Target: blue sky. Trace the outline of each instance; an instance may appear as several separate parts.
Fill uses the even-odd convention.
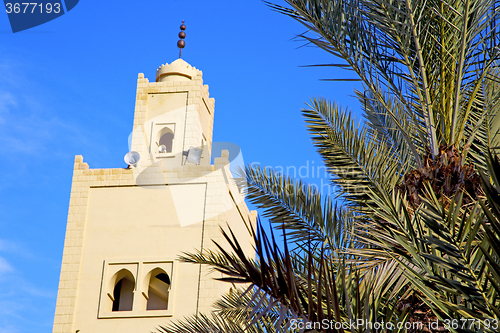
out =
[[[199,0],[179,1],[82,1],[72,11],[52,21],[24,32],[12,34],[6,14],[0,14],[0,144],[2,159],[0,181],[0,333],[13,333],[29,331],[46,333],[51,332],[65,232],[74,156],[82,155],[91,168],[125,167],[123,156],[128,151],[127,138],[132,129],[137,74],[142,73],[153,82],[157,67],[178,57],[177,41],[180,22],[186,20],[186,47],[183,52],[183,59],[204,72],[204,83],[210,85],[210,95],[216,99],[215,110],[214,141],[234,142],[240,145],[246,162],[280,167],[320,166],[321,162],[305,130],[300,111],[312,96],[325,96],[355,110],[359,109],[353,94],[353,84],[318,81],[322,78],[346,77],[346,73],[330,68],[301,68],[302,65],[335,62],[334,58],[315,48],[301,46],[305,43],[292,40],[296,34],[304,32],[305,28],[291,19],[272,11],[260,1],[203,1]],[[305,180],[318,181],[317,176]]]

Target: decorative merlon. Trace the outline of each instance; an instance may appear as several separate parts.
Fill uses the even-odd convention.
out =
[[[88,163],[84,163],[83,160],[83,156],[81,155],[76,155],[75,158],[74,170],[82,170],[89,169],[89,167]]]

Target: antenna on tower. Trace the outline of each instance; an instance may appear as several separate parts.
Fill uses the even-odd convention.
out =
[[[181,26],[180,27],[181,30],[178,35],[180,39],[177,43],[177,45],[179,49],[179,58],[181,58],[181,54],[182,50],[185,46],[185,43],[184,38],[186,37],[186,33],[183,31],[186,29],[185,22],[183,19]]]

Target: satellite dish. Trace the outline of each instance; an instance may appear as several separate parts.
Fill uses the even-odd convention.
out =
[[[203,151],[199,148],[195,148],[191,147],[190,148],[187,153],[187,157],[186,161],[192,163],[199,165],[201,160],[201,156]]]
[[[140,159],[140,155],[138,152],[134,151],[131,151],[127,153],[124,158],[125,163],[132,166],[137,167],[137,163],[138,163]]]
[[[159,153],[166,153],[167,151],[166,145],[160,145],[159,148]]]

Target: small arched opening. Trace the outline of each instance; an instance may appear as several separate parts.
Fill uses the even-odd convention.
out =
[[[147,306],[147,310],[168,310],[168,300],[169,292],[171,284],[170,278],[164,270],[160,268],[157,268],[150,272]]]
[[[160,151],[166,153],[172,153],[173,145],[174,134],[172,130],[170,128],[166,127],[161,130],[159,134],[159,141],[158,143],[159,147],[165,146],[163,147],[165,147],[164,151]]]
[[[133,298],[135,286],[135,280],[131,272],[127,269],[123,269],[115,274],[114,279],[114,285],[112,299],[112,311],[131,311],[133,306]]]

